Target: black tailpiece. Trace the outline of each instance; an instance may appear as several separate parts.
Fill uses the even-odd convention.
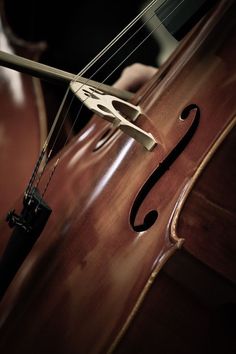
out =
[[[6,219],[10,227],[14,229],[2,256],[0,260],[0,299],[2,298],[10,283],[21,265],[25,259],[43,230],[52,211],[44,201],[36,188],[33,188],[31,192],[24,197],[23,204],[23,208],[21,214],[17,215],[14,210],[9,212]]]

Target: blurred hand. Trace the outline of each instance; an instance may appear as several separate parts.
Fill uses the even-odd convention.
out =
[[[135,63],[130,66],[126,67],[123,71],[119,79],[115,82],[113,86],[119,89],[126,90],[133,92],[136,92],[140,88],[146,83],[146,81],[150,80],[154,74],[156,74],[158,69],[154,67],[145,65],[140,63]]]

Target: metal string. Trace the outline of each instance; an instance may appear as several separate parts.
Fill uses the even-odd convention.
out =
[[[85,72],[91,68],[93,64],[97,62],[121,37],[147,12],[151,9],[151,7],[159,0],[153,0],[145,9],[121,31],[100,53],[76,75],[74,79],[76,81],[77,76],[82,76]],[[46,152],[47,147],[58,121],[65,103],[67,97],[69,92],[69,87],[68,87],[62,102],[60,106],[51,129],[45,142],[43,149],[37,162],[33,173],[31,179],[27,188],[26,193],[30,193],[37,175],[40,165]],[[101,85],[125,62],[163,23],[185,0],[182,0],[168,15],[165,19],[161,22],[139,43],[117,66],[101,83]],[[116,55],[134,36],[138,33],[155,14],[152,14],[114,53],[89,77],[88,81]],[[38,185],[54,147],[66,118],[70,109],[74,96],[70,103],[66,113],[63,120],[60,125],[58,132],[51,149],[45,162],[43,169],[38,177],[37,181],[37,185]],[[55,171],[59,161],[60,156],[56,161],[52,168],[48,181],[44,189],[43,194],[44,195]],[[78,119],[80,112],[82,108],[82,103],[80,108],[73,123],[64,145],[66,145],[72,133],[72,131]],[[167,0],[166,0],[160,5],[160,9],[164,5]],[[83,85],[79,88],[82,89]]]
[[[31,192],[40,167],[46,153],[48,145],[53,134],[60,117],[62,110],[63,109],[70,90],[69,85],[55,117],[53,124],[47,137],[42,150],[38,159],[36,163],[31,177],[25,192],[26,195]],[[126,33],[135,25],[138,21],[158,0],[154,0],[149,4],[115,37],[104,49],[103,49],[98,53],[96,57],[91,60],[76,76],[75,74],[75,81],[78,76],[83,75],[117,42]],[[45,161],[44,167],[38,177],[37,182],[37,187],[45,170],[46,165],[62,129],[64,123],[68,115],[69,110],[72,104],[74,98],[73,96],[70,103],[58,130],[51,149]],[[112,59],[110,58],[100,67],[98,68],[96,72],[89,77],[87,81],[93,78],[94,75],[106,64]],[[154,16],[153,14],[149,19],[147,19],[143,25],[133,34],[131,38]],[[118,47],[118,49],[113,55],[113,56],[122,49]],[[159,6],[161,7],[168,0],[166,0]],[[129,40],[129,39],[121,46],[123,47]],[[76,115],[76,122],[78,118],[78,114]],[[66,145],[68,138],[65,143]],[[75,124],[74,121],[73,128]],[[68,134],[71,135],[71,132]]]

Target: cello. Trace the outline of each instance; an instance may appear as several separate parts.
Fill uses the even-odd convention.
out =
[[[154,77],[136,93],[128,104],[115,97],[108,97],[100,90],[85,84],[79,86],[74,80],[70,86],[72,91],[98,114],[116,125],[111,132],[109,123],[101,121],[97,115],[46,167],[37,187],[42,193],[36,202],[46,214],[39,237],[26,257],[5,292],[0,305],[0,348],[2,352],[15,353],[154,353],[158,352],[175,353],[233,353],[235,349],[235,304],[236,300],[235,243],[235,85],[235,36],[236,28],[234,18],[236,2],[222,0],[209,10],[184,38],[179,46]],[[19,236],[32,233],[21,213],[19,222],[15,227]],[[31,201],[37,191],[31,187],[26,196],[26,202]],[[6,224],[1,231],[11,236]]]

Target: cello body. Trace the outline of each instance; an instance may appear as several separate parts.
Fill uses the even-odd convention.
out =
[[[232,330],[235,320],[236,293],[235,230],[235,181],[236,49],[236,26],[234,17],[236,6],[234,1],[221,1],[218,6],[198,23],[156,75],[135,96],[132,103],[141,107],[141,114],[136,121],[137,125],[152,133],[157,141],[157,146],[150,152],[118,130],[110,132],[110,125],[95,117],[59,154],[60,160],[45,197],[53,212],[42,234],[20,268],[0,303],[0,349],[2,353],[54,353],[61,354],[108,353],[214,353],[218,350],[231,354],[235,349],[235,339]],[[43,191],[53,168],[52,160],[40,184]],[[5,224],[1,230],[5,238],[11,233]]]

